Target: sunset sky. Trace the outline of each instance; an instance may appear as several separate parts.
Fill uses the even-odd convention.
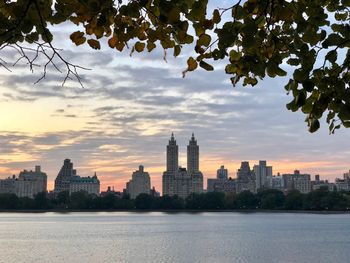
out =
[[[65,76],[51,69],[46,79],[37,84],[33,84],[41,75],[41,69],[37,67],[33,75],[24,63],[13,68],[11,73],[0,67],[0,177],[5,178],[24,169],[33,169],[35,165],[41,165],[43,171],[48,174],[49,189],[53,189],[53,182],[65,158],[70,158],[81,176],[93,175],[96,170],[101,182],[101,191],[110,185],[121,191],[138,165],[143,164],[151,176],[152,184],[161,192],[161,175],[165,168],[165,148],[172,131],[178,141],[181,165],[186,166],[186,146],[193,131],[200,147],[200,168],[206,178],[215,176],[217,170],[223,163],[229,170],[229,176],[235,177],[241,161],[248,160],[252,168],[259,160],[267,160],[268,164],[273,165],[273,174],[291,172],[296,169],[313,174],[320,174],[322,178],[334,180],[350,169],[350,129],[342,129],[330,136],[326,122],[322,121],[320,130],[313,134],[308,133],[304,114],[287,111],[285,104],[292,99],[283,88],[287,78],[266,79],[254,87],[232,86],[224,70],[224,63],[216,64],[214,73],[199,69],[182,77],[182,72],[186,67],[186,60],[192,53],[191,48],[184,49],[181,56],[175,59],[169,51],[166,63],[163,59],[163,51],[158,48],[155,52],[129,55],[131,50],[121,53],[111,50],[105,44],[99,52],[86,47],[76,47],[69,41],[69,35],[75,28],[63,26],[55,29],[55,46],[63,49],[62,54],[71,62],[92,69],[88,71],[80,71],[85,88],[81,88],[76,81],[69,81],[65,87],[60,87]],[[8,51],[6,55],[10,60],[14,53]],[[291,68],[284,64],[284,69],[291,73]]]

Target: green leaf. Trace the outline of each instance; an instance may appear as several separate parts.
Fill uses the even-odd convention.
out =
[[[199,40],[198,38],[197,44],[201,46],[207,46],[205,47],[209,46],[209,45],[211,41],[211,37],[207,34],[202,34],[201,36],[200,34]]]
[[[242,55],[241,53],[234,50],[231,50],[229,54],[229,58],[231,63],[234,62],[236,62],[240,60]]]
[[[327,58],[325,59],[333,63],[337,60],[337,51],[335,50],[331,50],[333,51],[329,51],[326,56],[325,58]]]
[[[201,67],[206,70],[208,71],[212,71],[214,70],[213,66],[212,66],[204,61],[202,59],[199,64],[200,66]]]
[[[310,118],[312,119],[309,119],[309,131],[312,133],[316,131],[320,128],[320,124],[318,119],[314,118]]]
[[[180,54],[181,50],[181,47],[179,45],[175,45],[174,48],[174,57],[176,57]]]

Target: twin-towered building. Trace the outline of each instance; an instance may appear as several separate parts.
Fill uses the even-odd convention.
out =
[[[187,147],[187,169],[180,167],[178,161],[179,153],[179,149],[173,134],[172,134],[168,144],[166,148],[166,171],[163,173],[162,182],[163,195],[175,196],[176,195],[182,198],[186,198],[188,196],[192,193],[203,193],[203,175],[199,169],[199,147],[193,133],[191,138]]]

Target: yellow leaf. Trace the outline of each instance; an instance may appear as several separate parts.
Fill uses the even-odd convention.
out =
[[[198,65],[197,61],[193,58],[191,57],[187,60],[188,70],[188,71],[192,71],[196,69]]]

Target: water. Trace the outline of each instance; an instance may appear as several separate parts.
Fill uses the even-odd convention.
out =
[[[139,213],[118,212],[114,213],[71,213],[67,214],[51,213],[38,214],[4,213],[0,214],[0,262],[48,262],[52,263],[61,262],[181,262],[255,262],[259,263],[286,262],[333,262],[350,262],[350,214],[344,214],[320,215],[322,214],[256,213],[249,214],[241,213],[180,213],[176,214],[158,213]]]

